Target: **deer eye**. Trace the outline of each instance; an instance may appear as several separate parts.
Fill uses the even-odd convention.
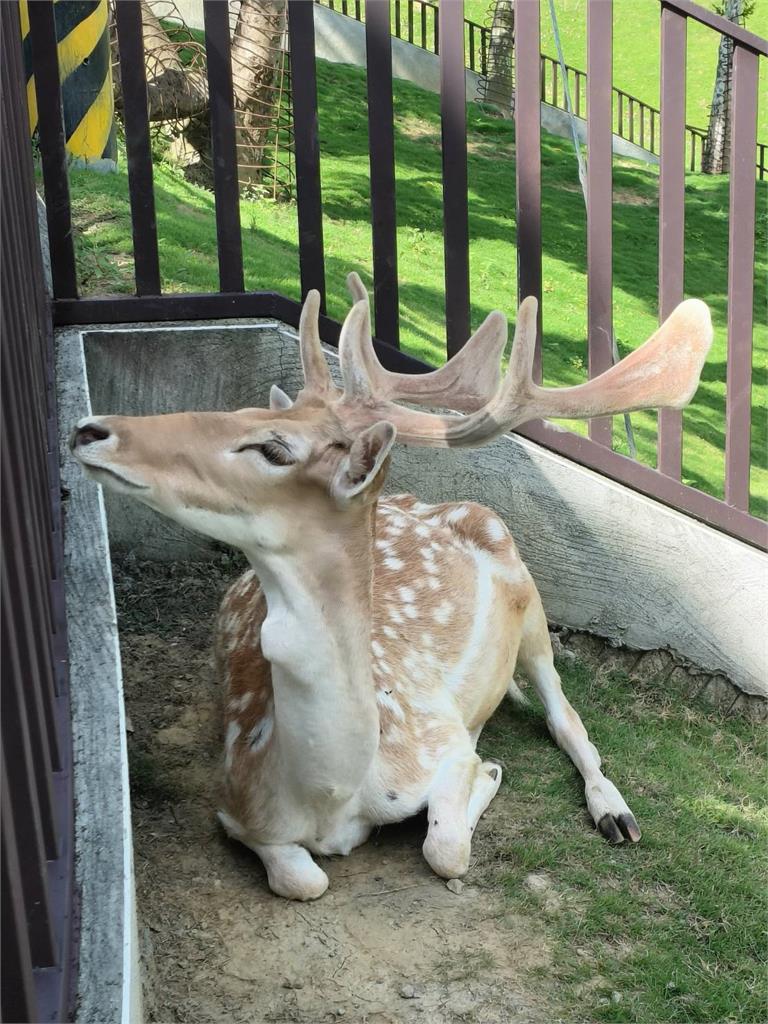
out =
[[[274,442],[261,442],[263,443],[246,444],[237,449],[238,453],[246,451],[256,451],[271,464],[282,466],[292,465],[295,461],[291,454],[284,445]]]

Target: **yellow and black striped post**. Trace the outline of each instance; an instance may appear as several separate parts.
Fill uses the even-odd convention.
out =
[[[54,9],[63,112],[67,151],[74,160],[100,170],[115,169],[117,152],[114,118],[114,102],[108,20],[108,0],[55,0]],[[27,94],[31,137],[35,133],[38,118],[37,101],[32,67],[27,4],[36,0],[19,0],[27,86]]]

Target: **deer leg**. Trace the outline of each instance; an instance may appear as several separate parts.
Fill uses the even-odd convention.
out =
[[[501,781],[501,767],[488,761],[481,763],[476,754],[470,757],[445,761],[438,770],[428,797],[428,832],[423,847],[424,857],[436,874],[449,879],[465,874],[469,866],[472,835],[479,819],[497,792]]]
[[[303,847],[296,844],[289,844],[276,846],[257,844],[249,845],[261,859],[267,872],[268,883],[271,890],[284,898],[304,901],[316,899],[325,892],[329,884],[328,876],[314,861],[309,852]]]
[[[318,898],[325,892],[329,884],[328,876],[314,861],[309,852],[303,847],[297,844],[270,845],[252,842],[239,824],[225,812],[219,810],[218,817],[228,835],[242,843],[258,855],[266,870],[269,887],[276,894],[285,898],[305,901]]]
[[[584,779],[587,805],[591,816],[602,835],[611,842],[620,843],[626,839],[633,843],[639,841],[641,833],[635,818],[617,788],[601,771],[601,758],[596,748],[590,741],[586,730],[579,716],[563,694],[560,678],[555,668],[546,619],[538,596],[526,612],[518,661],[530,678],[545,708],[548,728],[557,745],[569,756]]]

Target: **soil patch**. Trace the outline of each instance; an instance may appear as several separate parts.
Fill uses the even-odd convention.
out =
[[[528,973],[546,974],[552,955],[538,916],[519,914],[493,883],[499,848],[508,840],[502,792],[479,826],[474,841],[474,865],[458,893],[430,872],[420,853],[426,825],[421,818],[382,830],[349,857],[320,859],[332,882],[329,892],[315,904],[295,904],[271,895],[260,863],[252,853],[225,837],[215,818],[221,744],[218,721],[218,698],[210,655],[211,624],[221,593],[242,566],[228,555],[218,564],[179,566],[117,560],[114,565],[129,729],[135,853],[147,1020],[161,1022],[314,1022],[344,1020],[370,1024],[409,1022],[494,1024],[555,1021],[544,983]]]

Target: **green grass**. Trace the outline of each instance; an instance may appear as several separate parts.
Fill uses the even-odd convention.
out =
[[[660,52],[660,5],[658,0],[613,0],[613,84],[648,104],[659,108]],[[686,106],[688,123],[706,129],[714,82],[720,34],[688,18],[687,28]],[[555,0],[555,8],[566,64],[587,71],[586,14],[587,0]],[[759,141],[768,141],[768,60],[762,59],[758,136]],[[553,57],[557,56],[547,0],[541,0],[541,51]],[[768,3],[758,0],[746,26],[749,30],[768,38]],[[489,24],[488,12],[491,5],[487,0],[465,0],[465,17],[481,24]],[[703,0],[703,6],[712,9],[714,3]]]
[[[609,847],[586,823],[581,780],[549,742],[542,713],[500,710],[483,733],[481,751],[506,766],[500,798],[504,805],[504,816],[494,815],[486,828],[508,830],[507,839],[494,835],[497,862],[487,867],[488,878],[503,888],[513,909],[540,913],[544,940],[552,945],[551,963],[541,970],[541,983],[562,1002],[563,1020],[709,1024],[763,1022],[766,1018],[765,928],[767,915],[768,821],[765,736],[763,728],[685,700],[666,683],[632,680],[619,673],[598,674],[578,663],[559,664],[565,687],[602,755],[606,774],[618,785],[640,822],[644,837],[638,846]],[[545,900],[522,884],[529,872],[543,873],[552,886]]]
[[[443,360],[444,314],[439,99],[404,82],[395,88],[398,232],[402,343],[406,350],[433,363]],[[349,304],[343,278],[354,268],[371,284],[371,242],[366,102],[363,73],[353,68],[317,62],[328,307],[332,316],[342,318]],[[699,391],[685,415],[683,480],[719,497],[723,492],[728,206],[728,179],[691,175],[686,184],[686,293],[706,299],[713,311],[717,337]],[[545,134],[542,147],[544,371],[547,383],[567,385],[584,380],[586,373],[585,212],[570,143]],[[514,317],[516,269],[514,134],[512,125],[470,104],[467,115],[472,321],[475,327],[492,308],[502,308]],[[644,341],[656,328],[658,240],[658,176],[655,168],[626,161],[614,162],[614,284],[615,330],[622,354]],[[218,288],[213,194],[187,182],[177,168],[158,162],[155,175],[162,283],[165,291],[209,291]],[[107,176],[71,171],[80,270],[85,292],[132,291],[132,246],[125,164],[122,160],[119,174]],[[293,204],[241,202],[246,287],[271,289],[299,298],[296,214]],[[752,507],[758,515],[768,512],[765,403],[768,386],[768,327],[765,323],[767,257],[765,212],[768,183],[760,183],[756,271]],[[632,415],[641,461],[655,464],[655,413]],[[627,451],[621,418],[615,418],[615,448]],[[583,433],[584,423],[571,424]]]

